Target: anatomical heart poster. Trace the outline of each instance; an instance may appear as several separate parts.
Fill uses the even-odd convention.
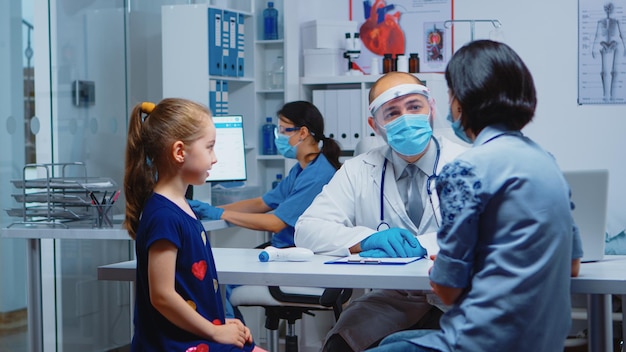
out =
[[[444,21],[452,19],[453,0],[351,0],[351,20],[356,21],[362,43],[361,48],[361,55],[355,60],[359,67],[368,74],[371,70],[370,66],[374,57],[378,57],[380,63],[385,54],[402,55],[418,54],[420,61],[420,72],[443,72],[452,53],[451,30],[444,27]]]

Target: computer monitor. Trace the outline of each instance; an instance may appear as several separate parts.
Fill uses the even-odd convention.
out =
[[[206,180],[207,182],[228,181],[241,181],[246,180],[247,176],[243,126],[243,117],[240,115],[230,115],[226,116],[213,116],[213,121],[216,128],[216,137],[215,152],[218,161],[209,172],[209,176]]]

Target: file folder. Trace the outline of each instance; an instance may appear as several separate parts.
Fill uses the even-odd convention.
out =
[[[228,67],[230,58],[229,57],[230,33],[230,27],[229,22],[226,16],[227,11],[222,11],[222,19],[221,24],[222,22],[221,33],[221,48],[220,46],[222,61],[222,70],[221,75],[224,76],[228,75]]]
[[[220,80],[215,80],[216,84],[215,97],[216,95],[215,109],[214,113],[216,114],[214,115],[221,115],[222,113],[222,81]]]
[[[244,61],[245,47],[244,18],[244,14],[238,14],[237,38],[237,77],[244,77]]]
[[[364,116],[367,116],[362,113],[362,109],[361,90],[355,89],[350,91],[350,131],[351,135],[350,136],[352,149],[355,149],[357,144],[362,138],[363,125],[366,120]]]
[[[223,80],[221,86],[222,91],[221,98],[221,105],[222,103],[221,114],[224,115],[228,115],[229,113],[229,100],[228,85],[228,81]]]
[[[237,39],[237,21],[238,23],[237,13],[225,10],[223,13],[223,17],[224,25],[228,27],[224,31],[226,35],[223,44],[224,56],[223,69],[224,67],[223,75],[237,77],[237,60],[238,56]]]
[[[342,89],[343,90],[335,90],[334,94],[336,98],[336,113],[335,118],[337,122],[337,130],[338,140],[343,150],[350,150],[354,149],[352,144],[350,123],[351,117],[350,95],[351,91]]]
[[[217,115],[217,80],[213,79],[209,79],[209,108],[213,115]]]
[[[212,8],[208,8],[208,37],[209,75],[218,76],[223,75],[222,62],[222,10]]]

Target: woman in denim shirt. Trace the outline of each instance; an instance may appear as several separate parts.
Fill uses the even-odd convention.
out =
[[[440,320],[441,330],[401,331],[385,339],[375,351],[562,351],[571,322],[570,277],[578,274],[582,251],[580,238],[571,213],[570,190],[553,156],[523,134],[520,130],[532,120],[536,105],[536,92],[531,74],[517,54],[506,44],[485,40],[468,43],[451,58],[445,74],[449,90],[450,104],[449,120],[456,135],[474,146],[442,169],[436,183],[441,205],[442,225],[438,233],[439,252],[430,273],[431,287],[443,302],[451,307]]]

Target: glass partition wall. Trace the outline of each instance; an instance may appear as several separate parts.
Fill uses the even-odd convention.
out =
[[[194,0],[0,0],[0,141],[3,152],[0,156],[0,179],[2,183],[0,220],[2,229],[21,219],[9,216],[4,209],[20,206],[12,194],[18,192],[11,181],[23,178],[25,164],[35,164],[83,162],[89,176],[111,178],[122,188],[127,115],[134,104],[143,101],[159,101],[162,96],[161,49],[161,6],[168,5],[211,2]],[[27,312],[34,311],[27,301],[27,265],[25,257],[30,243],[24,239],[0,238],[0,351],[117,351],[127,349],[131,338],[132,288],[129,283],[97,281],[97,266],[131,259],[135,256],[131,240],[90,240],[88,230],[82,239],[41,239],[41,277],[38,283],[41,287],[41,319],[27,325]],[[124,200],[122,194],[114,209],[118,217],[122,217]],[[29,175],[40,177],[36,168],[25,169]]]

